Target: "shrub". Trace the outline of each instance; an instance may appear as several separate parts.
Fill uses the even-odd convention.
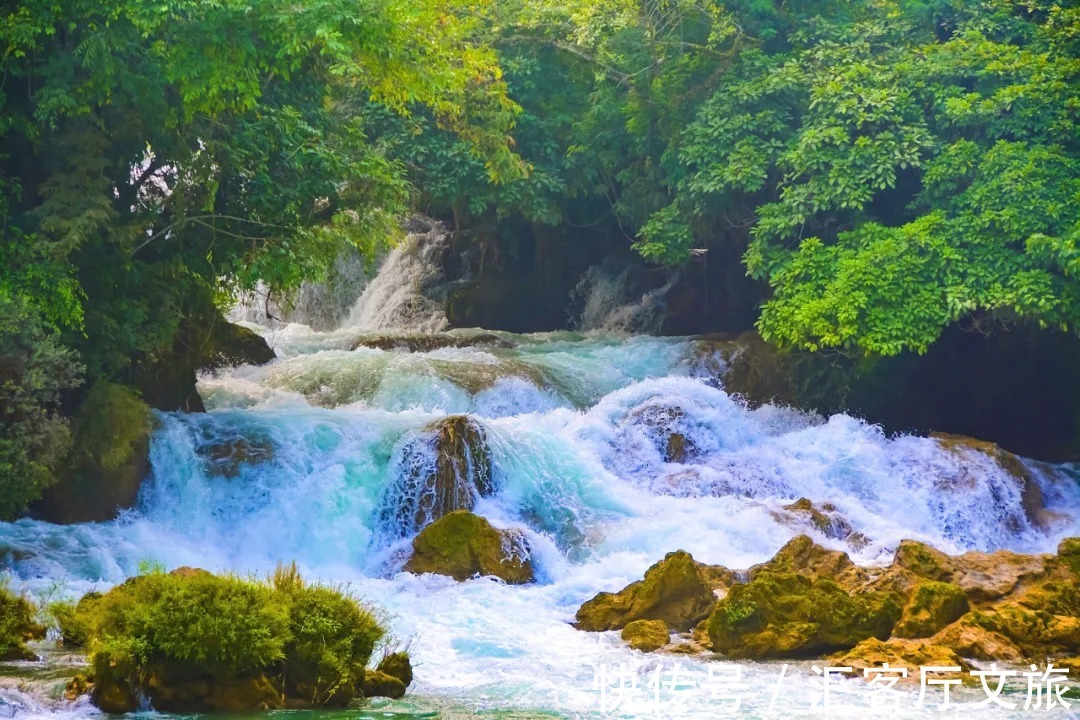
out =
[[[344,705],[360,690],[366,665],[385,632],[376,615],[343,589],[304,582],[294,566],[280,569],[268,580],[216,575],[187,568],[168,573],[154,572],[131,579],[92,602],[81,601],[65,622],[68,628],[86,633],[95,680],[95,698],[103,709],[115,712],[134,707],[138,693],[147,696],[159,711],[235,710],[280,707]]]
[[[47,629],[35,621],[36,608],[24,595],[18,594],[11,589],[6,579],[0,578],[0,660],[36,659],[35,655],[25,645],[26,641],[44,638]]]

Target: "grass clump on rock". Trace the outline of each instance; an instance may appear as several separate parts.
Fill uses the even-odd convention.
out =
[[[185,567],[169,573],[157,572],[133,578],[91,602],[78,604],[66,624],[85,633],[94,682],[93,702],[107,712],[133,711],[144,696],[158,712],[236,711],[283,708],[340,707],[361,694],[368,660],[387,634],[377,614],[343,589],[304,582],[294,566],[279,569],[268,581],[217,574]]]

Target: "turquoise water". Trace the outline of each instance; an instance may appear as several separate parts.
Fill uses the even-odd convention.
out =
[[[63,527],[27,520],[0,525],[0,540],[16,583],[38,593],[74,594],[120,582],[148,562],[260,573],[293,559],[308,576],[349,584],[365,598],[386,608],[395,637],[409,646],[416,661],[416,683],[406,701],[340,713],[284,713],[304,716],[498,718],[716,717],[721,707],[702,686],[715,662],[673,655],[647,656],[627,650],[615,634],[579,633],[568,624],[579,604],[599,591],[620,589],[669,551],[684,548],[701,561],[741,568],[767,559],[794,534],[817,531],[783,516],[780,507],[800,497],[831,503],[870,543],[858,550],[818,534],[817,541],[846,550],[862,563],[886,563],[900,538],[913,537],[953,552],[974,549],[1053,550],[1061,537],[1080,533],[1080,489],[1073,468],[1033,465],[1054,516],[1046,527],[1034,527],[1024,513],[1018,483],[984,456],[949,453],[927,438],[886,438],[879,429],[849,416],[822,417],[769,406],[752,411],[725,393],[708,348],[692,340],[569,334],[501,337],[514,347],[479,346],[418,352],[350,349],[363,334],[353,328],[323,334],[295,325],[264,332],[280,358],[266,367],[244,367],[199,380],[208,414],[161,414],[151,450],[152,473],[135,508],[114,522]],[[422,453],[430,422],[455,413],[470,413],[483,425],[491,446],[497,492],[475,508],[498,526],[520,528],[528,535],[539,582],[514,588],[486,578],[457,583],[447,578],[402,573],[411,540],[382,519],[410,465],[434,460]],[[743,665],[748,691],[738,717],[869,717],[862,681],[839,683],[833,692],[855,709],[810,709],[821,682],[806,663],[793,665],[782,691],[773,693],[779,665]],[[54,705],[9,687],[0,691],[0,715],[85,717],[95,711],[86,704]],[[272,449],[263,461],[240,466],[234,478],[220,475],[207,455],[214,445],[240,437]],[[664,462],[664,437],[650,418],[674,409],[675,425],[697,451],[685,464]],[[599,674],[620,671],[642,686],[614,711],[605,713]],[[685,672],[698,686],[691,692],[664,691],[659,702],[647,687],[658,672]],[[908,697],[892,718],[939,715]],[[970,714],[979,717],[1027,716],[988,707]]]

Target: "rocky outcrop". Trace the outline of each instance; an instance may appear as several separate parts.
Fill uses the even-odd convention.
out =
[[[632,583],[618,593],[602,592],[582,605],[576,614],[576,628],[589,631],[602,631],[620,629],[637,620],[659,620],[675,631],[687,631],[707,616],[715,602],[715,598],[708,573],[684,550],[671,553],[647,570],[643,580]]]
[[[408,653],[403,651],[398,651],[386,655],[377,665],[376,670],[390,676],[398,679],[407,688],[413,682],[413,670],[410,657]]]
[[[32,512],[45,521],[61,524],[108,521],[115,518],[120,510],[132,507],[135,503],[142,483],[149,471],[149,451],[152,428],[152,420],[149,408],[131,388],[102,381],[94,384],[76,413],[73,423],[73,450],[68,468],[63,472],[59,482],[48,489]]]
[[[405,446],[401,466],[404,476],[386,492],[379,514],[381,524],[404,536],[416,531],[454,511],[472,510],[479,498],[489,496],[494,490],[493,468],[485,430],[480,423],[466,415],[454,415],[431,424]]]
[[[645,652],[655,651],[669,644],[670,634],[666,623],[662,620],[636,620],[629,623],[622,629],[621,637],[626,644],[633,649]]]
[[[887,639],[901,612],[901,600],[894,593],[874,592],[851,594],[826,577],[812,579],[806,575],[758,571],[749,583],[737,585],[718,603],[709,621],[708,632],[714,650],[730,657],[756,659],[815,656],[850,648],[869,638]]]
[[[688,652],[705,647],[730,657],[753,659],[816,657],[836,652],[835,662],[859,669],[886,661],[899,665],[941,664],[967,667],[965,659],[1005,662],[1043,662],[1048,658],[1067,663],[1080,654],[1080,537],[1063,540],[1056,555],[1024,555],[1008,551],[963,553],[954,557],[914,540],[903,540],[888,568],[860,568],[844,553],[819,546],[806,535],[789,541],[772,559],[742,572],[697,564],[684,552],[673,553],[649,570],[645,578],[617,593],[601,593],[583,605],[577,615],[577,628],[589,630],[629,629],[631,623],[644,619],[663,622],[668,629],[687,630],[704,610],[709,619],[693,627],[693,641],[674,646]],[[659,634],[649,642],[646,625],[636,625],[625,634],[640,649],[657,645]],[[718,590],[710,599],[704,591]]]
[[[844,541],[855,550],[861,550],[869,544],[869,539],[861,533],[855,531],[848,521],[832,503],[826,502],[818,506],[807,498],[800,498],[796,502],[782,506],[782,512],[772,512],[773,517],[779,522],[794,528],[802,528],[811,527],[827,538]]]
[[[494,576],[510,584],[522,584],[534,581],[534,570],[530,559],[527,540],[520,531],[496,529],[484,518],[462,509],[447,514],[423,529],[413,540],[413,553],[403,569],[417,574],[428,573],[447,575],[461,582],[475,576]]]
[[[136,366],[133,383],[151,407],[166,411],[203,412],[205,407],[196,389],[197,373],[202,370],[212,371],[245,364],[263,365],[277,357],[263,337],[248,328],[227,322],[220,314],[208,312],[201,318],[189,318],[180,331],[171,352],[161,357],[146,361]]]
[[[692,460],[700,454],[693,440],[689,437],[685,411],[676,405],[671,405],[656,403],[648,403],[630,412],[624,421],[626,425],[644,428],[655,444],[665,462],[682,464]]]

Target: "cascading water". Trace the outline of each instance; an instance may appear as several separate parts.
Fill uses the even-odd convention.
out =
[[[438,222],[415,217],[411,230],[404,240],[389,253],[378,274],[366,288],[351,311],[346,324],[368,330],[405,329],[424,331],[438,331],[448,327],[444,306],[446,282],[442,270],[442,256],[450,239],[450,233]]]
[[[120,582],[148,562],[262,573],[293,559],[307,576],[352,584],[363,597],[388,609],[394,634],[411,645],[417,665],[415,687],[397,710],[437,710],[456,718],[504,713],[516,717],[602,717],[594,678],[597,667],[665,662],[627,650],[614,634],[581,633],[569,625],[579,604],[601,590],[618,590],[671,550],[686,549],[700,561],[742,568],[767,559],[790,538],[804,531],[866,563],[884,562],[901,539],[912,536],[949,551],[1005,548],[1052,552],[1060,538],[1080,532],[1080,488],[1075,467],[1031,465],[1047,511],[1037,517],[1024,504],[1024,484],[987,456],[916,437],[887,438],[878,428],[847,416],[821,417],[770,406],[751,410],[724,392],[718,378],[703,375],[705,346],[691,340],[561,333],[478,339],[462,331],[433,337],[428,352],[363,347],[356,328],[323,333],[293,325],[269,333],[280,359],[264,367],[244,367],[199,381],[208,414],[161,413],[151,452],[152,476],[144,485],[138,506],[114,522],[61,527],[30,520],[0,525],[0,562],[30,591],[75,593]],[[436,448],[433,427],[450,414],[470,414],[490,451],[487,488],[461,499],[497,525],[523,531],[540,581],[531,586],[510,586],[485,578],[465,582],[401,572],[416,522],[424,522],[423,486]],[[783,512],[783,506],[801,497],[830,503],[864,542],[849,544]],[[86,705],[41,706],[0,689],[0,712],[25,717],[63,713],[78,718],[94,711]],[[814,680],[804,667],[782,699],[781,717],[804,713]],[[392,259],[368,291],[389,298],[413,260]],[[714,717],[708,692],[690,695],[668,714],[681,718]],[[747,664],[747,680],[770,688],[776,665]],[[764,714],[771,695],[765,690],[747,697],[745,712]],[[364,296],[359,315],[373,315],[376,295]],[[454,472],[476,481],[475,458]],[[705,661],[685,657],[683,667],[704,672]],[[626,713],[648,715],[649,707],[626,705]],[[985,709],[977,717],[1007,717],[1008,712]],[[912,708],[895,717],[927,717]]]
[[[674,276],[660,287],[637,294],[632,279],[636,268],[634,264],[609,258],[600,264],[590,268],[581,278],[573,293],[583,304],[575,326],[584,331],[596,330],[631,333],[659,333],[664,319],[666,295],[675,282]]]

